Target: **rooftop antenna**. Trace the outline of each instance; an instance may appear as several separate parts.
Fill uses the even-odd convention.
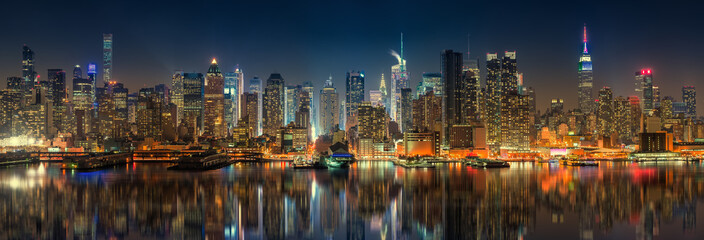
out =
[[[401,50],[400,48],[401,54],[400,54],[401,56],[401,60],[402,58],[401,62],[402,61],[406,60],[404,59],[403,42],[403,34],[401,31]]]

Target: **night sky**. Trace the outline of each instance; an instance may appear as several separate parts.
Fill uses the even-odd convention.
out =
[[[704,70],[701,66],[704,49],[704,29],[699,6],[689,3],[681,4],[670,1],[621,3],[580,1],[539,4],[528,1],[511,2],[507,1],[259,1],[246,2],[224,1],[116,1],[50,1],[3,1],[0,5],[0,30],[0,77],[19,76],[21,72],[21,48],[25,43],[35,51],[36,71],[45,79],[47,68],[64,68],[69,74],[75,64],[100,63],[102,55],[102,33],[114,33],[114,78],[134,91],[161,83],[169,84],[173,70],[206,72],[212,57],[217,58],[223,71],[232,71],[237,63],[244,69],[246,81],[256,75],[265,80],[271,72],[280,72],[289,85],[311,80],[318,91],[330,73],[339,92],[344,93],[344,74],[350,70],[366,70],[367,90],[378,88],[381,72],[390,78],[390,68],[397,60],[388,54],[390,48],[398,51],[400,32],[404,33],[405,55],[413,89],[421,79],[422,72],[439,72],[441,49],[467,52],[467,34],[471,35],[471,55],[484,61],[486,52],[517,51],[519,71],[524,73],[525,85],[535,87],[540,111],[546,109],[550,98],[564,98],[568,108],[576,107],[577,75],[577,61],[581,48],[582,26],[587,23],[594,66],[595,92],[604,85],[613,87],[615,95],[634,95],[634,72],[644,67],[653,68],[655,85],[661,86],[663,96],[671,96],[681,102],[681,86],[694,85],[700,92],[698,98],[700,115],[704,109]]]

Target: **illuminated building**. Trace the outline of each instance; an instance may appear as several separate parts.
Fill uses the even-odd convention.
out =
[[[551,112],[556,113],[563,113],[564,105],[564,100],[562,99],[552,99],[551,102]]]
[[[283,126],[284,118],[284,103],[285,98],[284,85],[285,83],[283,77],[278,73],[272,73],[268,79],[266,87],[264,91],[263,112],[262,118],[263,122],[264,134],[274,137],[278,135],[279,129]]]
[[[636,87],[636,92],[641,92],[641,98],[643,113],[649,114],[654,108],[653,78],[651,69],[643,69],[635,73]]]
[[[72,85],[73,105],[74,109],[83,110],[91,110],[93,101],[92,98],[94,83],[89,79],[82,78],[82,76],[74,76]]]
[[[440,149],[439,132],[420,132],[410,131],[408,132],[404,132],[404,154],[407,156],[438,156],[440,153]]]
[[[112,75],[113,71],[112,67],[113,63],[112,57],[113,59],[113,39],[112,34],[103,34],[103,82],[107,83],[112,81]]]
[[[605,87],[600,89],[597,104],[597,124],[598,134],[604,136],[609,136],[614,132],[613,125],[614,116],[613,99],[613,94],[611,88]]]
[[[363,102],[359,106],[359,126],[358,130],[359,138],[370,138],[377,142],[383,141],[386,136],[386,128],[388,119],[386,113],[385,108],[380,106],[372,106],[370,102]]]
[[[91,95],[92,103],[93,103],[93,107],[94,109],[97,105],[96,92],[97,87],[96,76],[97,74],[96,65],[92,63],[89,63],[88,66],[87,75],[87,79],[92,83],[93,83]]]
[[[280,144],[282,153],[297,152],[304,152],[308,144],[308,129],[304,128],[297,127],[291,124],[286,127],[281,127],[278,132],[278,136],[277,138]]]
[[[171,103],[176,105],[176,124],[180,124],[183,118],[183,71],[178,70],[174,72],[174,73],[171,77]]]
[[[659,152],[672,151],[673,147],[672,134],[668,133],[664,131],[658,131],[650,133],[640,133],[640,152]]]
[[[377,90],[370,90],[369,93],[369,99],[373,106],[384,106],[383,102],[382,95],[381,91]]]
[[[263,96],[262,83],[261,79],[256,76],[251,79],[250,78],[248,89],[249,87],[249,93],[252,93],[257,94],[258,104],[258,116],[263,116],[262,109],[263,111]],[[263,119],[259,118],[256,129],[256,136],[263,134],[262,129],[262,120]]]
[[[355,122],[357,117],[357,111],[360,104],[364,101],[365,85],[365,75],[363,71],[352,71],[346,73],[346,93],[345,110],[346,116],[345,120],[346,128],[347,130],[349,123]]]
[[[401,115],[400,121],[401,125],[402,132],[410,131],[413,127],[413,116],[412,111],[413,107],[412,100],[413,100],[412,93],[412,89],[408,88],[402,88],[401,91],[400,107]]]
[[[379,91],[381,95],[380,97],[381,99],[381,104],[386,107],[387,111],[387,113],[390,113],[390,101],[386,85],[386,81],[383,72],[381,75]]]
[[[512,149],[525,150],[529,148],[530,141],[529,137],[531,125],[530,122],[530,114],[528,98],[526,95],[521,95],[514,91],[502,96],[500,119],[501,119],[501,138],[500,147],[503,149]]]
[[[686,110],[686,114],[684,114],[688,117],[695,117],[697,116],[696,111],[696,94],[695,87],[693,86],[684,86],[682,89],[682,97],[684,104],[685,102]]]
[[[156,92],[154,88],[143,88],[139,90],[136,111],[136,120],[138,132],[138,136],[143,139],[148,137],[158,141],[161,140],[162,134],[162,110],[163,104],[162,100]]]
[[[243,116],[241,112],[243,111],[239,108],[243,89],[242,89],[244,78],[242,70],[238,67],[236,67],[234,72],[230,72],[224,73],[224,110],[225,108],[224,118],[226,123],[227,129],[237,126],[237,122],[239,118]]]
[[[631,131],[635,137],[636,134],[641,132],[641,128],[640,124],[641,122],[642,112],[640,106],[640,99],[636,96],[630,96],[626,99],[628,100],[630,105],[631,119],[630,124],[631,122]]]
[[[318,126],[317,118],[317,114],[318,108],[315,99],[315,95],[313,83],[309,81],[305,81],[302,85],[301,97],[299,97],[299,109],[302,107],[307,108],[309,112],[309,116],[307,116],[310,131],[309,136],[315,136]]]
[[[425,94],[421,96],[417,99],[413,100],[413,114],[412,118],[413,124],[413,129],[424,132],[427,131],[435,131],[442,132],[442,97],[437,95],[432,91],[430,91]]]
[[[22,78],[24,81],[23,86],[24,94],[24,98],[28,99],[33,97],[31,88],[32,89],[38,76],[34,69],[34,53],[27,45],[23,45],[22,60]],[[31,104],[32,100],[25,100],[25,106]]]
[[[588,50],[587,41],[586,26],[584,26],[583,39],[583,50],[579,58],[578,65],[578,108],[585,114],[593,112],[594,108],[593,93],[593,74],[592,63],[590,54]]]
[[[22,100],[24,96],[22,86],[24,80],[18,77],[14,77],[15,80],[20,80],[15,82],[20,84],[17,86],[12,88],[8,87],[9,88],[0,90],[0,137],[8,137],[11,133],[12,127],[12,123],[13,115],[16,114],[22,105]],[[8,85],[12,84],[8,80]]]
[[[472,136],[472,125],[455,125],[450,128],[450,132],[449,145],[450,149],[468,149],[473,147],[472,138],[469,136]]]
[[[225,121],[224,90],[224,79],[216,60],[214,58],[205,77],[204,92],[204,135],[216,138],[226,137],[227,133],[227,125]]]
[[[284,113],[284,124],[287,125],[290,123],[295,121],[295,114],[298,109],[299,103],[299,96],[302,89],[303,88],[299,85],[295,86],[286,86],[285,90]]]
[[[340,110],[339,97],[335,87],[333,85],[331,77],[325,82],[324,88],[320,92],[319,100],[320,100],[319,106],[320,110],[319,115],[319,135],[325,135],[339,129],[340,119]]]
[[[503,58],[501,60],[501,80],[500,78],[501,92],[502,96],[511,93],[515,91],[518,92],[518,77],[517,66],[516,51],[506,51]]]
[[[659,87],[660,86],[653,85],[653,109],[655,109],[659,107],[661,102],[661,93]]]
[[[663,98],[659,107],[659,111],[661,119],[663,122],[667,119],[670,119],[674,117],[673,112],[673,98],[669,96],[667,96]]]
[[[390,116],[393,121],[399,122],[399,118],[401,118],[400,106],[401,98],[401,89],[408,88],[409,86],[408,80],[409,76],[406,67],[406,61],[404,57],[403,38],[403,33],[401,33],[401,40],[400,55],[392,50],[391,55],[395,57],[398,62],[397,65],[392,66],[391,71],[391,78],[390,105],[391,109],[390,112]],[[348,112],[348,118],[350,116]],[[347,102],[349,103],[349,99]]]
[[[614,109],[614,117],[613,121],[614,125],[614,131],[618,133],[619,138],[622,143],[631,141],[633,136],[632,127],[631,121],[633,120],[630,103],[630,101],[620,96],[615,98],[613,103]]]
[[[53,123],[52,127],[54,128],[51,131],[65,132],[64,131],[62,124],[64,120],[64,112],[66,107],[64,103],[67,101],[66,84],[66,72],[61,69],[48,69],[48,77],[47,84],[49,100],[51,102],[52,110]]]
[[[256,136],[258,127],[257,123],[259,122],[259,98],[258,100],[259,94],[246,92],[241,97],[241,104],[240,108],[242,111],[243,116],[240,118],[245,120],[246,124],[242,124],[238,123],[238,127],[243,125],[249,128],[250,130],[249,136]]]
[[[192,137],[197,137],[202,129],[202,119],[204,87],[204,78],[202,73],[184,73],[182,78],[183,92],[183,119],[180,123],[185,125],[188,129],[188,134]]]
[[[463,84],[462,71],[463,62],[462,53],[449,50],[444,50],[442,53],[441,66],[442,81],[444,85],[443,87],[444,99],[442,111],[443,117],[444,135],[443,139],[447,137],[449,134],[448,128],[454,125],[462,124],[464,120],[462,113],[466,95],[465,88],[465,84]]]
[[[501,88],[500,84],[501,68],[501,63],[496,53],[487,53],[486,66],[487,70],[486,81],[486,92],[485,96],[486,108],[486,117],[487,139],[488,144],[493,146],[498,145],[501,138]]]
[[[295,113],[295,125],[299,127],[305,128],[310,130],[310,105],[311,107],[310,101],[311,99],[307,91],[301,91],[298,98],[299,100],[299,105]]]
[[[436,95],[441,96],[443,95],[443,83],[442,85],[443,78],[441,73],[432,72],[422,73],[422,79],[417,90],[417,96],[419,97],[432,90]]]

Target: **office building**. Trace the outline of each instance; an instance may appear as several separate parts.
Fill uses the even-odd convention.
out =
[[[202,73],[183,73],[182,81],[183,89],[183,118],[181,122],[187,129],[186,135],[190,137],[198,137],[202,129],[203,115],[204,82],[204,77]]]
[[[454,125],[465,123],[463,113],[466,94],[463,82],[462,73],[463,60],[462,53],[449,50],[442,51],[441,68],[444,95],[443,110],[443,125],[445,129],[443,134],[446,138],[449,133],[448,128]]]
[[[103,82],[111,82],[113,78],[112,76],[113,72],[113,34],[103,34]]]
[[[602,136],[609,136],[614,132],[613,123],[614,117],[613,96],[612,89],[608,87],[604,87],[599,90],[599,94],[597,104],[597,133]]]
[[[340,118],[340,108],[339,97],[335,87],[334,88],[331,76],[325,83],[324,87],[320,92],[319,101],[320,99],[319,108],[320,108],[319,115],[319,126],[320,130],[318,135],[325,135],[333,132],[339,130]]]
[[[243,126],[248,128],[250,132],[249,131],[249,136],[257,136],[257,131],[259,119],[259,94],[246,92],[242,95],[241,100],[241,104],[240,108],[242,111],[243,116],[239,119],[244,119],[245,124],[238,123],[239,126]]]
[[[636,87],[636,92],[640,93],[640,97],[642,106],[643,113],[650,115],[654,108],[654,102],[653,77],[651,69],[643,69],[635,73]]]
[[[264,99],[263,104],[263,117],[262,115],[264,133],[272,137],[277,136],[278,133],[284,122],[284,107],[285,103],[284,80],[281,74],[277,73],[272,73],[268,79],[263,95]]]
[[[695,117],[697,116],[696,111],[696,94],[695,87],[693,86],[684,86],[682,89],[682,99],[685,104],[686,110],[686,114],[684,114],[688,117]]]
[[[216,59],[213,59],[206,75],[204,86],[204,135],[216,138],[221,138],[227,136],[227,123],[225,122],[224,89],[224,79],[217,63]]]
[[[345,121],[346,125],[356,122],[357,115],[357,111],[360,104],[364,101],[365,85],[365,75],[363,71],[352,71],[346,73],[346,88],[345,109],[346,117]],[[346,131],[350,126],[346,126]]]
[[[532,125],[530,122],[530,115],[528,97],[525,95],[518,94],[516,90],[503,96],[502,97],[500,118],[501,134],[500,148],[504,149],[525,150],[529,149],[530,139],[529,140],[530,129]]]

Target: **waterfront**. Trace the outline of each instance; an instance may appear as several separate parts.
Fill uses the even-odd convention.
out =
[[[262,164],[238,164],[217,170],[201,172],[166,171],[166,164],[152,163],[136,163],[94,172],[61,171],[59,164],[30,164],[0,168],[0,235],[0,239],[26,238],[39,239],[107,238],[232,239],[328,238],[343,239],[413,239],[434,238],[443,239],[542,239],[547,238],[570,239],[700,239],[704,238],[704,189],[704,164],[679,162],[658,164],[643,164],[602,162],[599,167],[577,168],[546,164],[514,163],[507,169],[477,169],[456,164],[443,164],[434,169],[405,169],[388,162],[357,162],[348,170],[294,170],[282,161]]]

